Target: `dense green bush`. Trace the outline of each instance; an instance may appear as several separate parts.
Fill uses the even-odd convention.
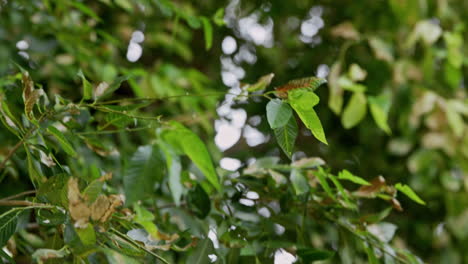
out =
[[[171,1],[167,0],[31,1],[0,1],[0,118],[2,122],[0,156],[0,259],[7,263],[293,263],[424,263],[468,263],[466,248],[468,241],[468,102],[465,84],[468,64],[465,23],[468,19],[468,2],[462,0],[380,1],[294,1]]]

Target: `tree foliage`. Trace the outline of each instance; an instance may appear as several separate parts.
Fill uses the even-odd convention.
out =
[[[0,2],[0,119],[2,123],[0,157],[0,260],[9,263],[287,263],[280,259],[293,258],[298,263],[467,263],[466,247],[468,240],[468,104],[465,81],[468,63],[465,24],[468,18],[466,1],[374,1],[346,2],[339,7],[325,0],[312,4],[307,1],[170,1],[166,0],[36,1],[17,0]]]

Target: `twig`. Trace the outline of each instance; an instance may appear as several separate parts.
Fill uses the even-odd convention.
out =
[[[24,142],[24,138],[19,141],[18,141],[16,145],[11,149],[10,150],[5,158],[0,165],[0,170],[2,170],[6,165],[6,164],[17,150],[18,150],[19,146],[20,148]]]
[[[40,206],[48,206],[48,205],[40,203],[36,203],[24,200],[0,200],[0,206],[33,206],[31,207]]]
[[[30,191],[26,191],[10,196],[0,199],[0,201],[12,200],[13,199],[28,195],[33,194],[34,194],[38,191],[34,190],[28,190]]]

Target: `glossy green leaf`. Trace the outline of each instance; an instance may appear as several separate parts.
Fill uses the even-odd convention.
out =
[[[127,205],[130,205],[144,198],[153,191],[157,176],[160,173],[164,170],[164,164],[158,150],[155,146],[148,145],[146,146],[140,146],[131,158],[128,166],[123,178],[125,196]]]
[[[77,154],[74,148],[73,147],[65,137],[62,132],[60,132],[57,128],[52,125],[47,128],[47,132],[49,132],[58,142],[64,151],[69,155],[73,157],[75,157]]]
[[[134,206],[135,212],[136,214],[133,220],[137,223],[141,225],[152,237],[156,239],[159,238],[158,229],[154,222],[153,221],[155,220],[155,216],[149,211],[145,208],[135,203]]]
[[[279,145],[281,148],[289,158],[291,158],[293,151],[295,142],[298,134],[298,130],[297,123],[294,116],[292,115],[291,115],[288,120],[287,124],[281,127],[274,129],[274,133],[277,141]]]
[[[347,130],[355,126],[364,119],[367,111],[367,102],[366,97],[363,93],[357,92],[359,93],[354,93],[344,110],[342,116],[341,121],[343,125]]]
[[[292,107],[296,112],[307,128],[311,130],[312,134],[320,141],[328,145],[322,125],[318,116],[312,107],[319,103],[319,98],[312,92],[304,90],[296,90],[290,93],[289,102]]]
[[[292,110],[290,106],[286,103],[283,101],[279,99],[274,99],[269,101],[266,107],[266,109],[267,119],[271,128],[274,129],[282,127],[286,125],[290,119],[292,115]]]
[[[90,223],[88,223],[85,228],[80,228],[76,229],[77,234],[82,242],[84,246],[91,246],[96,244],[96,234],[94,228],[94,226]]]
[[[165,130],[162,135],[164,141],[183,151],[192,161],[200,170],[205,176],[208,181],[217,189],[220,190],[221,188],[216,171],[212,162],[211,157],[203,141],[194,133],[179,123],[174,121],[170,121],[170,127]]]
[[[397,183],[395,186],[396,189],[401,192],[414,201],[420,204],[424,205],[426,204],[408,185]]]
[[[373,97],[369,96],[368,100],[370,107],[371,113],[377,125],[384,131],[388,134],[392,134],[389,126],[388,125],[388,113],[390,106],[390,99],[385,95],[381,95],[377,97]]]
[[[343,180],[347,180],[360,185],[370,185],[370,183],[364,179],[355,175],[354,175],[350,172],[348,170],[344,169],[338,175],[338,179]]]

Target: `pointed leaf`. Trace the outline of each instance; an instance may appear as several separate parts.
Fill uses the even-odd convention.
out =
[[[206,50],[209,50],[211,48],[213,40],[213,29],[211,24],[208,18],[204,17],[202,17],[201,20],[203,25],[205,41],[205,46]]]
[[[179,123],[172,121],[170,124],[170,128],[166,129],[163,134],[163,139],[168,143],[183,151],[192,161],[200,170],[205,176],[208,181],[217,189],[220,190],[221,188],[216,171],[212,162],[211,157],[205,145],[201,139],[194,133]]]
[[[245,89],[249,92],[253,92],[263,90],[269,85],[274,77],[274,75],[275,74],[271,73],[260,77],[256,83],[251,85],[247,84],[244,88]]]
[[[92,98],[93,88],[91,84],[86,78],[83,73],[81,69],[80,69],[77,75],[81,78],[82,81],[83,97],[84,100],[88,100]]]
[[[350,172],[347,170],[345,169],[338,174],[338,179],[343,180],[348,180],[357,184],[364,185],[371,185],[369,182],[362,178],[354,175]]]
[[[48,132],[57,139],[58,142],[64,151],[69,155],[73,157],[75,157],[77,154],[73,147],[65,137],[57,128],[52,125],[47,128],[47,130]]]
[[[266,109],[267,119],[271,128],[274,129],[279,128],[285,126],[291,117],[292,115],[292,110],[290,106],[286,103],[279,99],[273,99],[267,104]]]
[[[309,191],[310,188],[308,183],[306,179],[299,169],[292,169],[291,171],[290,178],[292,185],[297,196],[305,193]]]
[[[395,186],[395,188],[399,191],[403,193],[408,197],[414,201],[422,205],[424,205],[426,204],[411,188],[407,185],[399,183],[398,182]]]
[[[320,141],[328,145],[320,120],[312,107],[318,103],[319,99],[313,92],[302,90],[294,90],[290,95],[289,102],[292,107],[296,112],[307,128],[311,130],[312,134]]]
[[[384,131],[388,134],[392,134],[390,128],[387,123],[388,116],[388,112],[390,105],[390,100],[387,96],[383,95],[381,95],[377,97],[368,97],[371,113],[377,125]]]
[[[281,148],[289,158],[291,158],[295,142],[297,137],[298,131],[297,123],[294,116],[292,115],[291,115],[286,125],[273,130],[277,141]]]
[[[201,264],[212,263],[212,262],[209,257],[209,255],[214,253],[215,252],[214,247],[212,241],[208,238],[206,238],[201,241],[198,244],[195,250],[192,254],[188,256],[186,263],[197,264]]]
[[[182,168],[180,158],[176,153],[172,146],[168,144],[161,142],[160,145],[165,155],[166,161],[166,165],[168,169],[169,185],[174,202],[179,207],[181,198],[183,193],[184,187],[181,181],[181,176]]]

